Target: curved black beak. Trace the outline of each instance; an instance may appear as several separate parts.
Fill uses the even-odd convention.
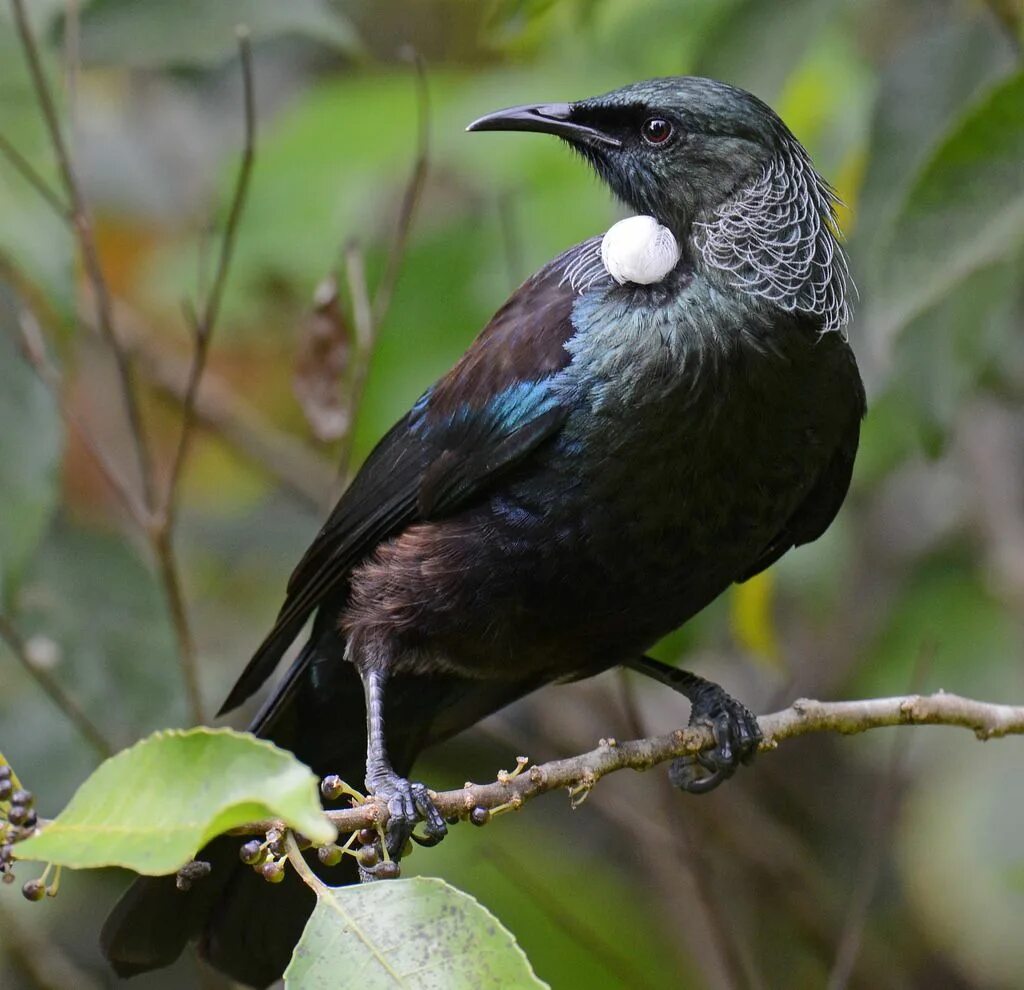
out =
[[[486,115],[472,122],[465,130],[472,132],[479,131],[526,131],[552,134],[571,141],[621,147],[621,141],[593,127],[572,120],[574,105],[567,103],[544,104],[516,106]]]

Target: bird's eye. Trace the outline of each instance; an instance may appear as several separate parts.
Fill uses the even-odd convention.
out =
[[[665,143],[671,135],[673,129],[671,123],[663,118],[653,117],[646,120],[642,125],[641,132],[644,141],[650,145],[660,145]]]

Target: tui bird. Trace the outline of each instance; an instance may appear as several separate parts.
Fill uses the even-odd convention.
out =
[[[781,119],[758,98],[731,86],[698,77],[649,80],[575,103],[522,106],[483,116],[469,131],[532,131],[556,135],[578,152],[637,217],[571,248],[524,282],[459,360],[380,441],[294,571],[279,616],[220,711],[227,712],[255,693],[311,618],[311,636],[256,718],[251,731],[292,750],[316,771],[358,780],[389,805],[388,846],[396,855],[418,820],[435,840],[446,831],[425,787],[406,778],[418,752],[541,686],[626,665],[664,681],[691,698],[691,721],[712,725],[717,747],[671,767],[672,780],[686,790],[708,791],[754,754],[760,739],[755,718],[717,685],[646,658],[643,652],[721,594],[826,531],[847,493],[865,407],[864,389],[843,329],[849,317],[847,264],[837,239],[836,197]],[[173,878],[140,878],[116,906],[103,932],[104,952],[122,976],[167,964],[194,938],[206,960],[235,978],[261,987],[280,975],[312,906],[312,894],[296,877],[272,888],[237,860],[238,840],[221,837],[200,854],[214,869],[187,893],[175,892]]]

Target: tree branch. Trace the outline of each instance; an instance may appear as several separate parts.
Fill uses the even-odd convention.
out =
[[[0,639],[6,643],[11,652],[29,674],[75,727],[100,758],[110,757],[116,750],[76,701],[64,688],[59,681],[49,670],[33,662],[27,645],[8,618],[0,613]]]
[[[200,314],[187,309],[186,318],[193,335],[194,351],[182,402],[182,421],[163,504],[155,516],[150,536],[163,586],[166,591],[191,718],[197,724],[205,720],[198,674],[198,658],[186,604],[174,542],[174,529],[177,513],[179,488],[194,423],[197,398],[230,269],[238,229],[248,192],[255,153],[255,131],[256,123],[251,48],[248,32],[239,28],[238,38],[243,84],[244,114],[244,146],[222,238],[216,271],[210,291],[203,302]]]
[[[666,735],[623,742],[602,739],[598,748],[581,755],[526,768],[525,757],[515,772],[500,771],[497,781],[487,784],[467,783],[462,789],[430,793],[439,812],[447,818],[467,819],[476,808],[486,809],[493,814],[518,809],[528,801],[555,789],[567,789],[576,808],[603,776],[624,769],[643,771],[678,757],[695,754],[715,745],[710,729],[692,726]],[[915,695],[844,702],[824,702],[800,698],[787,709],[758,718],[763,735],[761,752],[775,750],[782,741],[817,732],[855,734],[876,728],[905,725],[948,725],[971,729],[981,741],[1013,734],[1024,735],[1024,707],[987,703],[941,692],[929,695]],[[326,813],[342,834],[383,825],[388,820],[387,806],[370,798],[358,806]],[[262,821],[233,830],[233,834],[261,834],[281,823]]]
[[[114,356],[144,492],[144,502],[151,511],[155,505],[155,489],[151,457],[134,380],[134,374],[128,354],[120,344],[114,325],[112,298],[100,259],[95,235],[73,161],[62,132],[53,96],[42,67],[39,51],[28,20],[24,0],[11,0],[16,27],[70,207],[66,218],[76,240],[88,280],[92,287],[96,312],[96,323]],[[55,208],[50,195],[43,195]]]

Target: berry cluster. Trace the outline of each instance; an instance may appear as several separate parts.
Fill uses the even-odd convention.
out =
[[[277,829],[270,829],[262,842],[257,839],[249,840],[241,846],[239,853],[242,862],[250,866],[269,883],[278,883],[284,880],[287,856],[284,831]]]
[[[30,836],[36,828],[38,819],[34,806],[35,798],[31,792],[21,787],[10,766],[0,762],[0,881],[8,885],[15,881],[14,868],[14,847],[17,842]],[[47,886],[46,879],[50,872],[48,867],[42,878],[28,881],[22,886],[22,893],[29,901],[38,901],[48,894],[53,897],[57,892],[59,869],[53,883]]]

